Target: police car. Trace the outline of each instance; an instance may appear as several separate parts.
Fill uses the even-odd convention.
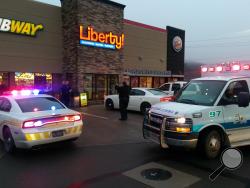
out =
[[[67,140],[73,140],[78,138],[82,131],[83,122],[82,121],[82,115],[78,112],[69,109],[56,99],[50,95],[40,94],[38,90],[25,90],[17,91],[15,90],[9,93],[0,96],[0,139],[3,141],[6,152],[14,152],[16,148],[30,148],[45,144]]]
[[[250,144],[250,114],[249,97],[250,75],[250,64],[230,63],[226,63],[228,64],[203,66],[202,69],[202,77],[190,81],[177,95],[174,101],[166,103],[160,103],[152,106],[144,118],[143,127],[143,134],[145,139],[150,139],[159,144],[162,148],[173,147],[198,148],[209,158],[214,158],[218,156],[222,148],[227,147],[235,147]]]

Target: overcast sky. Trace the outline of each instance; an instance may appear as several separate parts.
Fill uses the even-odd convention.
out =
[[[188,61],[195,61],[205,63],[214,63],[232,60],[250,60],[250,0],[113,0],[126,5],[125,12],[125,18],[128,19],[163,28],[165,28],[167,25],[180,28],[186,30],[186,50],[185,59]],[[60,6],[60,0],[38,0],[40,1]]]

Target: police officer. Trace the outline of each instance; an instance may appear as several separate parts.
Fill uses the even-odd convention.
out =
[[[132,87],[128,86],[126,82],[123,82],[122,86],[121,87],[117,86],[115,87],[119,95],[119,105],[121,117],[120,120],[124,121],[127,120],[127,109],[129,101],[129,97],[131,88]]]

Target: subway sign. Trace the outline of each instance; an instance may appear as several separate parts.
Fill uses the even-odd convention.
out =
[[[121,49],[124,45],[124,34],[119,35],[121,36],[116,35],[111,32],[105,33],[95,31],[94,28],[90,27],[90,26],[85,29],[85,31],[83,26],[80,26],[80,43],[81,45],[90,46],[101,48],[112,49]]]
[[[16,34],[30,36],[36,36],[37,32],[43,29],[44,28],[42,24],[36,24],[28,22],[15,20],[13,19],[0,18],[0,32],[3,32]]]

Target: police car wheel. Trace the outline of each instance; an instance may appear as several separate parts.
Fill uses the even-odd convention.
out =
[[[105,105],[107,110],[113,110],[114,108],[114,104],[112,100],[111,99],[107,99],[106,102],[106,104]]]
[[[9,128],[7,126],[6,129],[5,127],[3,131],[4,145],[5,151],[8,153],[13,153],[15,150],[16,149],[14,140],[11,134],[11,132]]]
[[[211,130],[213,131],[208,132],[205,137],[204,140],[204,146],[203,144],[204,152],[205,156],[210,159],[216,158],[219,154],[221,150],[222,143],[221,138],[221,136],[219,132],[215,130]]]

